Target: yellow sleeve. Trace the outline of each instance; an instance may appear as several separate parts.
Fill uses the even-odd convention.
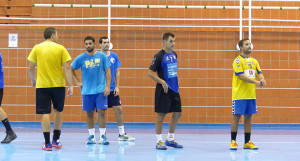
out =
[[[233,63],[233,69],[236,76],[241,75],[239,74],[244,74],[244,70],[242,66],[242,62],[240,60],[242,59],[235,59]]]
[[[71,60],[71,58],[68,52],[65,48],[66,47],[61,46],[62,48],[62,63],[64,63]]]
[[[30,61],[34,63],[37,63],[37,59],[36,52],[37,49],[36,48],[38,47],[34,46],[29,55],[27,59]]]
[[[257,73],[256,71],[257,75],[262,73],[260,66],[257,60],[256,61],[256,69]]]

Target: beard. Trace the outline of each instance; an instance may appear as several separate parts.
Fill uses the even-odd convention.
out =
[[[89,52],[93,52],[94,50],[94,48],[87,48],[85,49]]]
[[[251,52],[251,50],[246,49],[248,50],[242,51],[246,54],[250,54]]]

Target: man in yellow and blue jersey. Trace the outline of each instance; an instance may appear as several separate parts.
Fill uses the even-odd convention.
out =
[[[255,144],[250,141],[251,131],[251,124],[252,114],[257,114],[256,95],[256,86],[263,87],[266,83],[258,62],[259,61],[249,56],[252,50],[251,43],[249,39],[244,39],[239,41],[239,46],[241,53],[233,62],[233,67],[234,73],[233,71],[232,92],[232,108],[233,120],[231,126],[231,141],[230,150],[237,150],[236,136],[237,136],[238,125],[241,115],[244,115],[244,126],[245,138],[244,149],[249,149],[256,150],[259,148]]]

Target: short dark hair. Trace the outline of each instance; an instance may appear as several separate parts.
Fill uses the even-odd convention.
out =
[[[44,38],[46,39],[50,39],[52,35],[56,33],[56,29],[52,27],[48,27],[50,28],[46,28],[44,31]]]
[[[166,40],[166,42],[169,38],[170,37],[174,38],[176,36],[172,33],[165,33],[163,36],[163,40]]]
[[[243,45],[244,41],[250,40],[247,38],[240,40],[238,44],[240,49],[242,49],[240,48],[244,46]]]
[[[92,40],[93,43],[95,43],[95,41],[94,37],[90,36],[88,36],[84,39],[84,43],[86,40]]]
[[[99,43],[102,44],[103,40],[104,39],[108,39],[108,37],[102,37],[99,39]]]

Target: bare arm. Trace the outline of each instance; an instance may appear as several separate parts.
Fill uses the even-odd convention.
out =
[[[76,84],[80,87],[82,87],[82,82],[80,81],[79,80],[75,72],[75,70],[72,66],[71,69],[72,77]]]
[[[29,71],[29,73],[31,81],[31,84],[34,88],[36,86],[35,71],[36,63],[30,62]]]
[[[160,84],[162,84],[165,94],[166,93],[168,92],[168,86],[164,80],[160,78],[155,74],[157,73],[149,69],[148,71],[148,75],[151,79]]]
[[[104,90],[104,95],[107,96],[110,94],[110,90],[111,78],[111,71],[109,66],[106,70],[105,68],[106,76],[106,86]]]
[[[116,86],[114,91],[114,95],[116,96],[119,95],[119,88],[120,76],[120,72],[119,68],[117,68],[116,73],[115,80]]]
[[[67,93],[67,96],[72,96],[73,92],[72,77],[70,62],[71,61],[66,61],[68,62],[64,62],[63,65],[65,73],[66,78],[69,86]]]
[[[248,77],[244,74],[241,74],[238,76],[240,80],[241,79],[242,81],[246,81],[245,82],[254,84],[260,87],[262,87],[262,85],[260,81],[255,80]]]
[[[258,78],[261,83],[263,86],[266,85],[266,82],[264,78],[263,74],[258,74]]]

